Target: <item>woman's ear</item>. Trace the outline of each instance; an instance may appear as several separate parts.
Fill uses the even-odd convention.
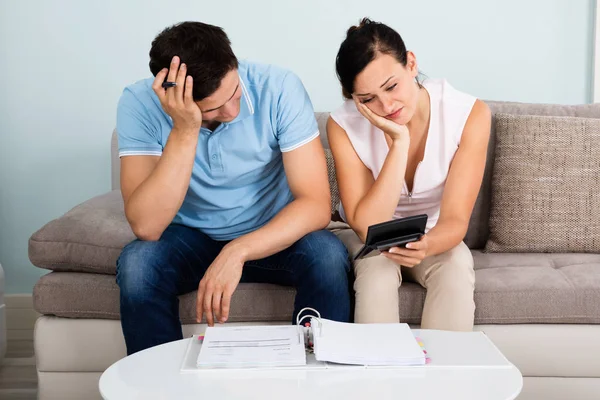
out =
[[[416,78],[418,75],[418,66],[415,54],[411,51],[407,51],[407,63],[406,67],[410,73],[413,78]]]

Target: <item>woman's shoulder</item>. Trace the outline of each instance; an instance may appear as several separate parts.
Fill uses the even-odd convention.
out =
[[[430,96],[435,97],[444,102],[465,102],[472,105],[475,101],[476,97],[460,90],[456,88],[445,79],[443,78],[436,78],[432,79],[428,78],[423,81],[423,85],[429,92]]]
[[[357,116],[361,116],[356,107],[353,100],[347,99],[339,106],[332,111],[331,112],[332,117],[337,117],[352,118]]]
[[[430,95],[433,101],[436,97],[437,108],[441,114],[442,120],[450,126],[459,127],[456,131],[457,135],[457,141],[460,142],[463,132],[467,125],[477,124],[482,123],[483,125],[488,124],[491,117],[491,113],[487,105],[476,97],[470,94],[457,89],[444,79],[429,79],[423,83]]]
[[[335,122],[343,128],[347,130],[349,127],[356,126],[356,124],[360,124],[366,120],[360,113],[357,109],[355,104],[353,100],[345,100],[341,105],[332,111],[331,110],[330,116]]]

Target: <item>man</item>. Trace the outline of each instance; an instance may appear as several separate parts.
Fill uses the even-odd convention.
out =
[[[140,81],[126,88],[118,104],[117,125],[121,163],[121,187],[127,219],[138,239],[126,246],[117,262],[117,280],[121,292],[120,303],[122,326],[129,354],[163,343],[182,338],[177,296],[197,289],[197,321],[204,316],[209,325],[225,322],[229,316],[231,297],[239,282],[262,282],[293,286],[297,292],[294,307],[294,318],[303,307],[312,307],[329,319],[348,321],[350,316],[350,299],[348,284],[350,265],[346,248],[332,233],[324,230],[330,220],[330,196],[325,159],[311,102],[299,78],[290,72],[273,66],[238,61],[231,49],[229,39],[221,28],[198,22],[185,22],[166,29],[154,39],[150,53],[150,69],[155,77]]]

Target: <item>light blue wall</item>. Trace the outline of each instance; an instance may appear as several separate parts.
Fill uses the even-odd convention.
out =
[[[34,268],[27,258],[27,239],[37,228],[83,201],[110,189],[110,134],[115,123],[115,105],[125,84],[150,75],[147,66],[150,42],[163,27],[182,20],[201,20],[225,27],[239,57],[279,64],[293,69],[303,80],[318,111],[330,110],[342,101],[334,71],[335,54],[348,26],[364,15],[385,22],[397,29],[417,56],[421,68],[429,77],[445,77],[457,88],[485,99],[564,103],[585,103],[591,100],[592,47],[593,43],[593,0],[518,0],[484,1],[479,0],[357,1],[233,1],[58,1],[20,1],[2,2],[0,9],[0,262],[6,269],[7,293],[28,293],[43,271]]]

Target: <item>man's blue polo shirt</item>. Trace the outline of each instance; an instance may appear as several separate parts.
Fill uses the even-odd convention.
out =
[[[318,137],[319,133],[312,104],[300,79],[292,72],[274,66],[247,62],[240,62],[238,71],[243,92],[240,103],[240,115],[230,123],[222,123],[214,132],[202,127],[200,131],[194,166],[189,188],[184,201],[173,222],[198,229],[216,240],[230,240],[260,228],[268,222],[293,199],[286,177],[282,160],[282,152],[292,151]],[[148,78],[126,87],[118,104],[117,119],[119,157],[135,155],[161,155],[172,129],[172,120],[163,110],[157,97],[151,87],[154,78]]]

